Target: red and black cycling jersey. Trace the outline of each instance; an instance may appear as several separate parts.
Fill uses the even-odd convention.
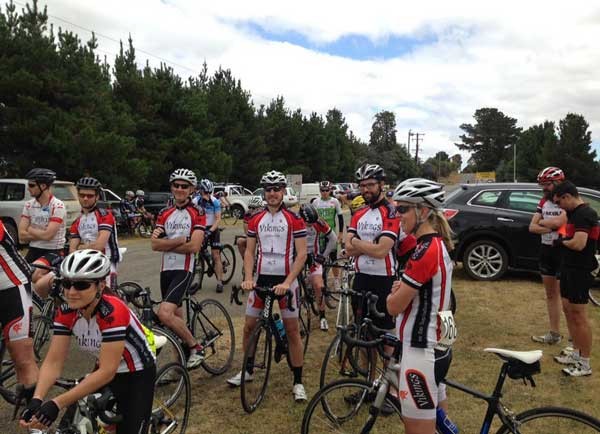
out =
[[[82,212],[80,216],[72,223],[70,230],[70,236],[73,238],[79,238],[83,244],[88,244],[97,240],[99,232],[104,230],[110,233],[106,248],[103,252],[108,256],[113,264],[120,262],[120,256],[118,248],[116,224],[113,214],[109,211],[101,208],[96,207],[87,213]]]
[[[102,343],[110,342],[125,341],[125,345],[117,373],[140,371],[155,365],[155,359],[143,329],[139,320],[123,301],[116,297],[103,294],[89,321],[84,318],[79,310],[71,310],[65,303],[56,311],[54,322],[54,335],[74,336],[81,350],[91,353],[98,357],[100,353],[100,348]]]
[[[441,329],[437,315],[438,311],[449,309],[453,265],[440,234],[427,234],[420,237],[417,241],[417,245],[407,264],[401,279],[405,283],[417,290],[417,294],[402,313],[396,319],[400,340],[416,348],[431,348],[436,345],[440,337]]]
[[[348,233],[354,234],[361,240],[377,242],[382,237],[388,237],[395,242],[399,233],[400,225],[400,220],[393,206],[383,198],[378,202],[358,210],[355,213],[352,217],[351,222],[347,229]],[[358,256],[355,262],[355,268],[357,272],[371,275],[388,276],[394,275],[395,271],[395,258],[393,250],[391,248],[387,255],[381,259],[362,254]]]
[[[598,240],[600,233],[600,228],[598,224],[598,216],[595,210],[586,204],[581,204],[572,211],[567,212],[568,221],[566,228],[566,238],[573,238],[576,232],[585,232],[588,236],[586,244],[583,250],[579,251],[573,250],[565,247],[563,250],[563,266],[569,268],[589,271],[594,270],[597,266],[597,262],[595,255]]]
[[[257,239],[258,250],[257,273],[261,275],[268,275],[287,276],[290,272],[295,250],[294,243],[295,238],[306,237],[306,228],[304,220],[298,215],[282,206],[274,215],[267,209],[258,212],[251,218],[248,224],[248,237]]]
[[[18,251],[15,241],[10,236],[1,220],[0,221],[0,290],[16,287],[29,283],[29,281],[32,271],[28,264]]]

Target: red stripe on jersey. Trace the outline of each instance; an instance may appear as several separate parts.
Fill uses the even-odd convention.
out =
[[[130,372],[135,372],[135,365],[132,357],[128,349],[124,348],[123,354],[123,358],[125,361],[127,365]]]
[[[18,286],[22,284],[22,283],[16,276],[10,268],[8,264],[5,259],[1,256],[0,257],[0,266],[6,274],[11,281],[16,286]],[[8,330],[9,327],[4,327]]]
[[[404,330],[409,316],[412,309],[412,301],[411,301],[403,313],[403,317],[399,330],[399,337],[400,341],[403,341]]]
[[[56,217],[51,217],[49,220],[49,222],[54,222],[61,223],[64,221],[60,218]]]
[[[596,225],[591,230],[589,234],[590,239],[594,240],[598,240],[598,239],[600,235],[600,226]]]
[[[439,258],[438,262],[441,273],[440,300],[438,311],[442,310],[445,302],[446,288],[446,281],[447,277],[446,272],[446,268],[443,256],[443,249],[440,244],[442,241],[438,238],[435,239],[438,244],[438,254]],[[438,342],[441,338],[441,325],[440,318],[441,317],[437,316],[437,323],[436,334]]]
[[[282,213],[286,220],[288,227],[285,252],[284,260],[285,262],[285,275],[287,276],[290,272],[290,266],[291,250],[292,246],[291,245],[293,238],[294,227],[289,214],[288,214],[284,208]]]

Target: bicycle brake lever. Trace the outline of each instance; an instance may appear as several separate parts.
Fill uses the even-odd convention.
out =
[[[241,305],[243,304],[242,301],[239,300],[239,296],[240,288],[234,285],[233,287],[232,285],[232,290],[230,296],[230,303],[231,305],[234,301],[237,305]]]
[[[286,292],[287,301],[286,305],[290,312],[294,312],[295,310],[294,306],[293,305],[293,296],[292,292],[288,290],[287,294]]]

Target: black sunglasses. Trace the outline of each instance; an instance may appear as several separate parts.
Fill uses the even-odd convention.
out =
[[[37,185],[36,183],[28,183],[28,187],[30,188],[34,188],[38,186]]]
[[[329,189],[320,189],[320,192],[328,192],[331,190]]]
[[[403,214],[407,213],[411,209],[413,209],[417,207],[414,205],[399,205],[395,208],[398,213]]]
[[[83,291],[86,290],[90,288],[92,284],[98,282],[97,280],[92,281],[88,280],[78,281],[72,281],[67,279],[63,279],[61,283],[64,289],[70,289],[72,286],[75,290],[79,291]]]
[[[175,182],[171,184],[175,189],[187,189],[192,185],[190,184],[185,184],[175,183]]]
[[[265,187],[264,190],[266,192],[280,192],[282,188],[278,186],[273,186],[271,187]]]

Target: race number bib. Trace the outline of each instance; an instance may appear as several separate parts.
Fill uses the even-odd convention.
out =
[[[438,317],[440,321],[441,332],[441,336],[438,342],[438,346],[443,348],[447,348],[452,346],[456,340],[457,336],[457,327],[451,310],[438,312]]]

